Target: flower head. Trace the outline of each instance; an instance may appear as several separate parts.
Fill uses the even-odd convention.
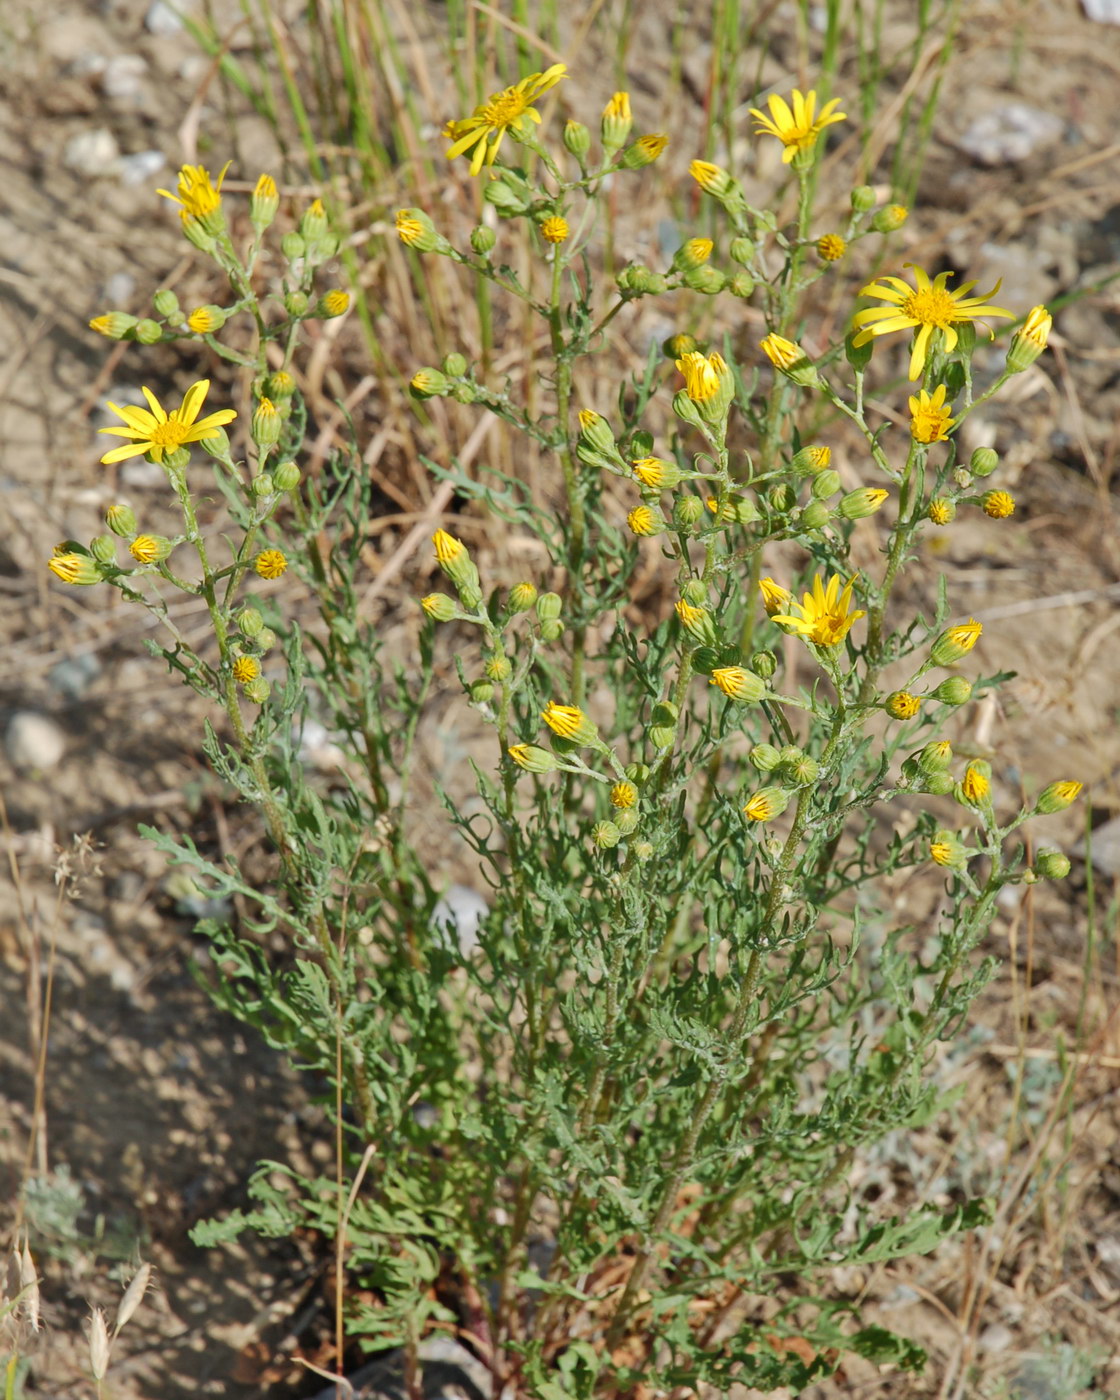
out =
[[[560,738],[573,743],[584,745],[595,742],[598,736],[597,727],[578,706],[561,705],[551,700],[540,716],[551,730]]]
[[[888,695],[884,703],[884,708],[891,717],[898,720],[908,720],[914,718],[920,711],[920,698],[905,690],[893,692]]]
[[[743,813],[753,822],[765,822],[781,814],[788,805],[790,795],[781,787],[764,787],[754,793],[743,808]]]
[[[772,617],[782,612],[791,604],[792,598],[791,592],[778,584],[770,577],[760,579],[759,585],[763,600],[764,608],[768,615]]]
[[[716,667],[711,673],[709,683],[715,686],[730,699],[757,703],[766,693],[766,684],[760,677],[740,666]]]
[[[253,656],[237,656],[232,663],[232,673],[235,680],[241,684],[245,684],[259,678],[261,671],[260,662]]]
[[[1007,367],[1013,373],[1021,372],[1030,366],[1046,348],[1052,324],[1052,317],[1043,304],[1032,308],[1022,326],[1015,332],[1007,357]]]
[[[945,404],[947,390],[945,384],[937,385],[932,395],[923,389],[915,396],[910,396],[908,401],[911,414],[911,436],[917,443],[929,444],[947,440],[948,431],[956,424]]]
[[[287,568],[287,560],[284,554],[279,549],[267,549],[260,552],[255,559],[253,567],[258,576],[266,580],[274,580],[282,576]]]
[[[844,584],[838,575],[832,575],[826,587],[820,574],[814,577],[812,591],[804,593],[802,603],[790,602],[791,613],[773,615],[773,621],[788,626],[810,642],[820,646],[836,646],[844,639],[854,622],[865,615],[864,611],[851,608],[854,575]]]
[[[822,261],[829,263],[837,261],[843,257],[847,249],[847,243],[843,237],[834,233],[824,235],[817,240],[816,249],[818,255]]]
[[[944,498],[935,498],[930,501],[927,511],[927,515],[931,522],[939,527],[947,525],[955,518],[956,510],[954,503]]]
[[[540,232],[545,241],[554,246],[564,242],[569,237],[569,226],[567,220],[560,216],[554,215],[544,219],[540,226]]]
[[[982,624],[974,619],[970,619],[967,623],[953,626],[939,635],[932,646],[930,655],[932,663],[939,666],[951,665],[972,650],[982,633]]]
[[[981,497],[983,511],[992,519],[1005,519],[1012,515],[1015,509],[1015,502],[1010,493],[1002,490],[990,490]]]
[[[180,169],[176,194],[160,189],[157,193],[181,205],[180,215],[184,224],[195,219],[208,233],[215,234],[220,232],[224,222],[221,212],[221,202],[220,191],[222,182],[231,162],[227,162],[219,174],[216,184],[212,183],[209,172],[202,166],[184,166]]]
[[[162,462],[164,453],[175,451],[189,443],[206,441],[218,436],[218,430],[237,416],[233,409],[220,410],[198,421],[198,415],[209,388],[210,380],[197,381],[187,390],[180,407],[167,414],[148,387],[141,388],[151,411],[130,405],[119,406],[110,402],[107,407],[122,419],[126,426],[101,428],[102,433],[132,439],[125,445],[112,449],[100,459],[102,463],[113,463],[144,454],[150,454],[154,461]]]
[[[698,403],[708,402],[719,395],[721,387],[720,370],[727,367],[717,351],[706,357],[701,351],[691,350],[675,361],[676,368],[685,378],[685,391],[689,398]]]
[[[812,152],[822,131],[829,125],[846,120],[847,115],[833,110],[840,104],[838,99],[830,100],[816,116],[817,95],[814,89],[805,94],[795,89],[792,94],[792,109],[784,98],[774,93],[768,100],[769,116],[758,109],[749,109],[758,122],[755,133],[775,135],[784,145],[783,163],[791,163],[800,152]]]
[[[565,75],[565,64],[555,64],[542,73],[531,74],[514,85],[492,95],[467,118],[450,123],[447,132],[453,143],[445,153],[450,160],[471,150],[470,174],[478,175],[485,164],[493,165],[507,130],[518,135],[525,131],[524,122],[540,123],[541,118],[532,104]]]
[[[916,329],[908,377],[913,381],[921,376],[934,332],[940,330],[946,352],[952,352],[960,339],[954,326],[990,316],[1013,318],[1013,312],[987,303],[987,298],[998,293],[1000,282],[988,293],[977,296],[966,295],[976,284],[974,280],[950,291],[945,285],[954,272],[941,272],[932,282],[924,269],[907,263],[913,270],[915,287],[898,277],[887,276],[862,288],[860,295],[876,297],[889,305],[864,309],[855,314],[854,324],[858,332],[851,343],[857,348],[879,336],[902,330]]]
[[[91,585],[102,581],[103,576],[95,559],[86,554],[65,550],[55,554],[48,562],[48,569],[63,582],[72,585]]]

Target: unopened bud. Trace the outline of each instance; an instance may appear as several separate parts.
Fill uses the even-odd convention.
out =
[[[590,132],[587,126],[575,120],[568,120],[565,125],[562,136],[563,144],[570,154],[581,160],[588,154],[591,141]]]
[[[477,256],[486,257],[494,248],[497,240],[495,231],[486,225],[478,225],[472,231],[470,237],[470,246]]]

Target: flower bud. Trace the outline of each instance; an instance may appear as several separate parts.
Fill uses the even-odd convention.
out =
[[[123,538],[129,538],[137,533],[137,522],[135,514],[129,506],[122,504],[117,504],[108,508],[105,513],[105,522],[108,528],[113,534]]]
[[[512,665],[508,658],[501,654],[495,654],[488,657],[484,664],[484,672],[487,678],[496,683],[503,683],[508,680],[512,672]]]
[[[832,469],[827,469],[820,472],[813,480],[811,487],[811,494],[814,499],[822,501],[835,494],[841,487],[841,479],[838,472]]]
[[[653,163],[662,155],[668,144],[668,137],[662,133],[651,133],[642,136],[627,148],[623,155],[620,163],[623,168],[631,170],[639,170]]]
[[[581,439],[597,451],[613,456],[617,451],[614,436],[607,421],[600,415],[590,410],[581,410],[578,416]]]
[[[952,830],[940,829],[935,833],[929,848],[931,859],[940,866],[953,869],[962,869],[967,863],[969,853]]]
[[[342,315],[348,310],[350,303],[350,295],[345,291],[337,288],[326,291],[319,299],[316,305],[316,314],[323,319],[333,319]]]
[[[329,225],[325,209],[321,200],[317,198],[311,204],[302,217],[299,226],[299,232],[308,244],[322,239],[329,231]]]
[[[1053,848],[1041,848],[1036,855],[1033,868],[1036,873],[1041,879],[1056,880],[1064,879],[1070,872],[1071,862],[1065,854]]]
[[[716,269],[709,266],[702,266],[697,268],[685,270],[682,276],[682,283],[691,290],[704,295],[716,295],[723,291],[727,280],[725,274]]]
[[[243,692],[246,699],[255,704],[261,705],[268,699],[271,689],[270,683],[264,678],[259,676],[244,685]]]
[[[616,827],[622,836],[627,836],[633,833],[639,825],[640,819],[639,811],[632,809],[618,811],[614,819]]]
[[[177,316],[180,312],[180,305],[178,297],[174,291],[170,289],[164,288],[156,291],[153,297],[153,307],[159,316],[166,318]]]
[[[758,344],[772,365],[794,383],[803,387],[814,387],[820,384],[820,379],[816,370],[800,346],[775,333],[770,333]]]
[[[261,174],[257,182],[250,200],[250,220],[258,234],[271,225],[277,214],[279,205],[279,192],[274,178],[268,174]]]
[[[566,123],[562,135],[563,143],[568,152],[581,161],[586,157],[589,151],[591,141],[590,132],[586,125],[570,118]]]
[[[232,672],[234,680],[241,684],[246,684],[259,678],[261,674],[260,661],[254,656],[240,655],[235,657],[232,663]]]
[[[104,337],[118,341],[127,338],[139,324],[138,318],[127,313],[115,311],[93,318],[89,323],[90,328]]]
[[[290,263],[294,263],[305,257],[307,250],[305,239],[298,233],[292,229],[283,234],[280,243],[281,252],[284,258]]]
[[[283,420],[275,405],[266,397],[261,397],[251,419],[251,434],[255,443],[261,448],[267,448],[273,446],[279,441],[283,427]]]
[[[227,318],[227,314],[224,309],[214,304],[205,304],[195,308],[187,317],[186,322],[187,328],[193,333],[201,335],[213,334],[222,328]]]
[[[682,599],[676,603],[675,610],[682,625],[691,638],[702,645],[715,646],[718,640],[714,620],[706,609],[693,606]]]
[[[979,447],[972,452],[969,462],[969,469],[973,476],[985,478],[991,475],[996,469],[999,463],[999,457],[995,450],[989,447]]]
[[[739,236],[731,240],[729,248],[729,256],[735,262],[743,266],[748,266],[756,254],[756,246],[753,240],[744,236]]]
[[[543,641],[551,643],[559,640],[565,629],[565,624],[561,618],[544,620],[540,624],[540,634]]]
[[[540,717],[557,737],[577,747],[586,746],[597,743],[599,737],[597,726],[578,706],[562,705],[550,700]]]
[[[1056,813],[1066,809],[1076,800],[1083,788],[1083,784],[1076,781],[1059,781],[1045,787],[1036,799],[1035,813],[1046,815]]]
[[[959,786],[958,799],[964,805],[981,808],[990,802],[991,790],[991,765],[982,760],[974,760],[967,765]]]
[[[850,366],[858,373],[862,373],[870,362],[874,349],[874,341],[870,340],[863,344],[855,344],[856,332],[852,331],[847,334],[844,341],[845,356]]]
[[[897,720],[904,721],[914,718],[920,711],[920,698],[906,691],[896,691],[887,696],[883,706],[888,715]]]
[[[270,474],[263,472],[253,478],[250,489],[253,496],[258,499],[267,499],[276,493],[274,481]]]
[[[756,285],[753,277],[747,271],[741,271],[732,276],[726,283],[725,290],[739,299],[748,299],[753,293]]]
[[[472,231],[470,237],[470,246],[475,254],[483,257],[488,256],[495,246],[497,239],[495,231],[486,225],[478,225]]]
[[[466,374],[468,367],[468,362],[465,356],[458,352],[450,352],[443,358],[442,369],[445,374],[454,378],[459,378]]]
[[[307,314],[310,305],[307,295],[299,290],[293,290],[286,293],[283,299],[284,308],[291,317],[298,318]]]
[[[973,649],[982,632],[982,625],[971,618],[968,623],[949,628],[936,639],[931,649],[930,658],[932,664],[939,666],[948,666],[959,660]]]
[[[659,751],[670,748],[674,741],[676,732],[675,725],[652,725],[647,731],[649,739],[654,748]]]
[[[935,498],[930,501],[927,511],[927,517],[934,525],[944,526],[952,522],[956,515],[956,506],[954,502],[944,498]]]
[[[981,498],[981,505],[986,515],[993,519],[1004,519],[1010,517],[1015,511],[1015,500],[1008,492],[1000,490],[991,490],[984,493]]]
[[[256,649],[263,653],[273,648],[276,644],[278,639],[276,634],[271,628],[264,627],[252,641]]]
[[[767,499],[771,509],[778,513],[783,514],[787,513],[793,509],[797,501],[797,496],[793,487],[788,483],[782,483],[771,488],[767,494]]]
[[[532,744],[519,744],[509,747],[507,751],[515,763],[525,771],[540,774],[555,771],[561,766],[561,760],[552,752]]]
[[[436,592],[425,596],[421,601],[421,607],[426,615],[436,621],[445,622],[449,621],[457,614],[457,607],[454,601],[448,595]]]
[[[744,703],[757,703],[767,694],[767,688],[765,682],[755,674],[740,666],[725,666],[714,669],[711,674],[709,684],[716,686],[722,693],[730,699]]]
[[[224,428],[219,426],[211,431],[211,435],[200,443],[203,451],[213,459],[226,463],[230,462],[230,442],[229,437]],[[165,454],[165,465],[168,461],[171,454]]]
[[[916,756],[918,767],[921,772],[926,775],[947,770],[952,760],[952,747],[950,742],[946,740],[929,742]]]
[[[634,461],[632,465],[635,477],[643,487],[650,491],[658,492],[672,489],[682,481],[682,472],[676,464],[650,455]]]
[[[251,606],[246,606],[239,613],[237,619],[237,625],[242,635],[248,638],[256,638],[264,628],[264,622],[263,617],[257,609]]]
[[[425,366],[419,369],[410,380],[409,389],[413,397],[421,400],[448,395],[451,387],[445,375],[437,367]]]
[[[750,660],[750,668],[763,680],[771,680],[777,669],[777,659],[774,653],[768,650],[760,650]]]
[[[1032,308],[1023,325],[1015,332],[1007,354],[1006,367],[1013,374],[1022,372],[1031,366],[1046,348],[1053,319],[1042,305]]]
[[[708,592],[707,586],[702,579],[694,578],[688,580],[681,589],[681,594],[684,601],[694,607],[702,607],[707,600]]]
[[[758,789],[742,809],[749,820],[756,822],[768,821],[781,814],[787,808],[790,798],[785,789],[774,786]]]
[[[484,189],[483,194],[484,199],[491,204],[503,215],[512,216],[524,213],[530,202],[526,195],[517,191],[501,177],[490,180]]]
[[[672,267],[679,272],[698,269],[707,263],[713,250],[713,241],[707,238],[694,238],[687,241],[677,249],[672,261]]]
[[[955,791],[956,785],[951,775],[947,772],[935,772],[927,774],[919,774],[919,786],[922,791],[932,795],[946,796]]]
[[[64,583],[77,586],[89,586],[103,581],[104,576],[97,562],[90,554],[64,550],[55,554],[48,562],[48,569]]]
[[[952,676],[942,681],[932,693],[934,698],[944,704],[955,706],[963,705],[971,698],[972,686],[968,680],[960,676]]]
[[[130,544],[129,551],[137,562],[142,565],[156,564],[168,558],[174,546],[169,538],[159,535],[138,535]]]
[[[517,614],[528,611],[538,600],[538,591],[532,582],[523,582],[514,586],[510,591],[508,601],[508,608],[511,614]]]
[[[874,189],[867,185],[856,186],[851,192],[850,201],[852,210],[858,214],[870,212],[876,202]]]
[[[895,231],[903,226],[909,216],[909,211],[905,206],[894,204],[885,207],[877,211],[871,220],[871,227],[877,232],[883,234]]]
[[[133,333],[135,338],[140,344],[151,345],[158,343],[163,337],[163,328],[154,320],[145,318],[136,323]]]
[[[301,470],[294,461],[286,461],[277,465],[273,470],[272,474],[275,490],[284,493],[291,492],[298,488],[302,478]]]
[[[619,781],[612,786],[609,793],[609,801],[614,808],[621,810],[631,809],[638,803],[638,788],[631,781]]]
[[[489,679],[479,679],[472,683],[469,691],[471,700],[477,704],[488,704],[493,697],[495,686]]]
[[[771,744],[762,743],[752,747],[749,753],[749,761],[759,772],[771,772],[775,770],[781,761],[780,751]]]
[[[420,253],[437,251],[446,252],[450,247],[446,240],[436,230],[431,218],[420,208],[409,207],[397,211],[395,218],[395,229],[402,243]]]
[[[704,508],[702,502],[696,496],[683,496],[674,502],[673,511],[674,522],[681,528],[688,529],[696,525],[702,517]]]
[[[619,826],[614,822],[605,820],[596,823],[592,829],[591,838],[594,845],[603,850],[612,848],[618,845],[622,835]]]
[[[559,594],[551,591],[540,594],[536,601],[536,611],[538,619],[542,622],[558,620],[562,612],[562,600]]]
[[[832,519],[833,511],[822,501],[812,501],[803,509],[800,519],[800,525],[804,530],[809,531],[822,529]]]
[[[868,517],[878,511],[889,495],[887,490],[880,488],[862,488],[851,492],[841,499],[838,509],[841,516],[849,520],[856,520]]]
[[[820,763],[809,755],[801,753],[798,758],[783,764],[783,770],[788,779],[799,786],[806,786],[817,781],[820,775]]]
[[[829,468],[831,460],[831,450],[828,446],[816,445],[810,445],[801,448],[793,457],[790,462],[790,469],[799,476],[815,475]]]
[[[603,111],[601,122],[601,141],[605,152],[609,155],[617,151],[625,144],[632,125],[632,116],[628,92],[621,91],[614,94]]]
[[[112,565],[116,563],[117,540],[112,534],[105,534],[95,537],[90,544],[90,552],[94,559],[101,563]]]

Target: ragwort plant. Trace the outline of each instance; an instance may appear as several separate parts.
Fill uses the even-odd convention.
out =
[[[968,678],[982,626],[952,619],[943,583],[932,618],[901,606],[896,592],[922,533],[976,508],[998,523],[1014,511],[990,449],[957,459],[958,425],[1045,349],[1051,317],[1039,306],[1024,318],[992,383],[973,383],[976,322],[1013,314],[918,268],[872,281],[842,343],[823,343],[808,311],[816,279],[841,276],[851,244],[896,230],[907,213],[857,186],[843,229],[816,229],[812,201],[822,134],[846,115],[809,91],[753,109],[759,136],[780,141],[799,196],[793,226],[750,204],[731,172],[696,160],[690,173],[727,222],[724,266],[709,239],[687,238],[666,267],[628,266],[605,287],[592,258],[597,214],[608,180],[634,179],[664,151],[665,135],[633,135],[628,95],[616,93],[593,134],[573,119],[547,144],[535,104],[565,76],[559,64],[506,89],[448,128],[448,157],[469,160],[492,213],[458,246],[418,207],[399,211],[396,232],[416,258],[444,257],[527,307],[548,329],[550,405],[536,416],[457,352],[412,376],[412,394],[484,406],[556,460],[565,508],[532,498],[520,480],[435,467],[461,495],[544,545],[551,568],[511,582],[444,528],[432,540],[448,590],[425,595],[418,656],[386,658],[357,598],[371,488],[356,452],[311,481],[298,468],[305,419],[293,372],[304,322],[345,311],[344,292],[314,293],[314,275],[339,246],[317,202],[281,241],[283,277],[265,287],[255,264],[279,200],[269,176],[257,183],[243,243],[207,170],[186,166],[177,186],[184,232],[229,277],[231,304],[183,311],[170,291],[156,293],[156,318],[98,317],[95,330],[144,343],[193,337],[253,373],[246,462],[232,453],[228,407],[203,416],[204,380],[175,409],[122,407],[110,462],[141,453],[164,466],[183,524],[173,538],[147,534],[123,504],[88,548],[67,541],[49,565],[66,584],[108,584],[159,617],[172,636],[158,654],[225,718],[202,737],[212,766],[260,814],[279,861],[274,882],[254,885],[233,861],[210,861],[189,836],[147,835],[211,891],[243,896],[241,931],[210,922],[214,997],[325,1085],[337,1135],[337,1172],[317,1180],[268,1162],[250,1182],[251,1209],[196,1228],[201,1242],[314,1227],[332,1240],[353,1292],[338,1305],[346,1335],[371,1349],[402,1345],[413,1391],[423,1335],[453,1328],[506,1386],[546,1400],[655,1388],[802,1387],[852,1351],[882,1364],[920,1368],[921,1348],[872,1324],[827,1279],[831,1269],[917,1255],[988,1217],[982,1200],[884,1218],[844,1185],[864,1146],[930,1120],[943,1100],[927,1070],[939,1042],[954,1038],[993,965],[976,957],[1002,887],[1065,875],[1070,862],[1054,848],[1027,858],[1022,823],[1068,807],[1081,785],[1057,781],[1017,812],[998,811],[986,762],[957,762],[943,729],[999,677]],[[493,734],[493,763],[474,768],[481,808],[471,816],[446,795],[445,815],[489,885],[489,910],[472,939],[432,914],[439,894],[410,837],[409,774],[436,650],[455,648],[464,702]],[[672,291],[752,300],[768,326],[760,345],[707,349],[680,334],[597,409],[576,402],[573,371],[632,302]],[[878,340],[911,331],[909,433],[888,432],[868,411],[864,382]],[[945,881],[931,954],[886,915],[888,884],[923,868]],[[802,440],[801,423],[836,431],[843,417],[864,442],[867,485],[843,492],[826,441]],[[638,618],[626,604],[641,552],[658,555],[677,599],[664,618]],[[309,716],[327,725],[346,758],[334,782],[312,782],[300,766],[300,733]],[[214,631],[210,650],[177,633],[166,598],[179,591],[204,600]],[[316,598],[316,624],[303,633],[284,607],[289,563]],[[512,222],[528,221],[539,261],[527,276],[501,260]],[[198,507],[211,473],[234,524],[219,542],[202,526]],[[885,520],[879,565],[857,572],[850,559],[854,529]],[[291,958],[274,962],[254,935],[278,928],[290,936]],[[774,579],[765,561],[779,541],[795,572]],[[209,474],[190,466],[195,442],[210,458]],[[868,925],[878,931],[874,961],[860,943]]]

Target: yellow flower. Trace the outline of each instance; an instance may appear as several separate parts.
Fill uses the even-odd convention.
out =
[[[465,553],[465,547],[461,541],[440,528],[432,537],[436,558],[440,566],[445,568]]]
[[[258,576],[266,580],[274,580],[282,576],[287,568],[287,561],[285,555],[278,549],[266,549],[256,556],[253,567]]]
[[[238,682],[244,684],[256,679],[260,676],[261,672],[260,662],[255,658],[250,656],[239,656],[233,661],[232,672],[234,679]]]
[[[446,154],[452,159],[473,149],[470,167],[471,175],[478,175],[485,164],[493,165],[507,130],[518,133],[525,130],[524,121],[540,124],[540,115],[532,105],[542,94],[554,86],[565,74],[565,64],[555,64],[542,73],[534,73],[502,91],[491,95],[486,102],[478,106],[470,117],[450,123],[448,132],[453,142]]]
[[[966,800],[973,805],[981,805],[988,797],[990,793],[990,780],[988,774],[985,770],[987,766],[971,762],[966,769],[961,782],[961,791]]]
[[[858,330],[852,344],[858,348],[881,335],[916,328],[908,377],[913,381],[921,376],[934,332],[940,330],[945,351],[950,353],[958,344],[956,325],[991,316],[1013,318],[1013,312],[987,303],[987,298],[998,293],[1000,282],[988,293],[970,297],[966,294],[977,284],[973,280],[951,291],[945,285],[954,272],[941,272],[932,282],[924,270],[912,264],[905,264],[913,269],[915,288],[899,277],[887,276],[862,288],[859,295],[875,297],[890,304],[882,307],[867,308],[856,313],[853,323]]]
[[[766,694],[766,684],[760,677],[740,666],[727,666],[714,669],[711,673],[709,683],[717,688],[730,699],[752,702],[760,700]]]
[[[411,209],[399,209],[396,214],[395,223],[396,231],[401,241],[407,246],[414,246],[422,240],[428,230],[428,225],[417,216],[418,211]]]
[[[206,441],[219,435],[218,430],[237,416],[233,409],[221,410],[196,421],[209,388],[210,380],[201,380],[192,385],[186,393],[181,406],[168,414],[148,388],[142,385],[142,391],[151,411],[128,405],[122,407],[108,402],[109,409],[123,419],[126,426],[101,428],[102,433],[132,439],[127,445],[112,449],[100,459],[102,463],[113,463],[147,453],[157,462],[162,462],[164,452],[172,452],[189,443]]]
[[[638,800],[638,791],[636,786],[628,781],[619,781],[612,786],[609,795],[610,804],[617,809],[624,810],[633,808]]]
[[[781,612],[790,605],[792,598],[790,591],[779,585],[770,577],[760,579],[759,585],[763,600],[765,611],[772,617]]]
[[[731,182],[731,178],[725,170],[720,167],[709,162],[696,159],[689,164],[689,173],[698,184],[704,192],[717,196],[726,190]]]
[[[772,619],[777,623],[786,625],[803,636],[808,641],[820,646],[836,646],[844,639],[854,622],[865,615],[865,611],[851,609],[851,596],[855,578],[854,574],[845,584],[838,575],[831,576],[826,588],[819,574],[814,577],[812,591],[804,593],[802,603],[791,602],[789,606],[798,614],[775,614]]]
[[[330,289],[319,299],[318,308],[321,314],[327,318],[335,318],[345,313],[350,304],[350,296],[346,291],[339,289]]]
[[[1000,490],[992,490],[984,493],[982,500],[982,507],[985,513],[992,519],[1002,519],[1007,518],[1013,514],[1015,509],[1015,500],[1008,492]]]
[[[1032,308],[1022,326],[1015,332],[1007,357],[1007,367],[1014,374],[1029,368],[1046,348],[1053,319],[1043,304]]]
[[[684,376],[686,393],[694,402],[703,403],[714,399],[721,391],[720,371],[727,367],[717,351],[707,358],[702,352],[693,350],[687,352],[675,362],[677,370]]]
[[[786,370],[805,357],[799,345],[775,333],[770,333],[758,344],[775,368]]]
[[[202,305],[191,312],[187,319],[187,326],[193,332],[199,334],[207,334],[219,329],[224,320],[224,316],[220,312],[215,316],[216,308],[210,305]]]
[[[940,867],[962,869],[967,863],[968,853],[958,838],[951,831],[939,830],[935,835],[929,846],[930,858]]]
[[[814,89],[804,95],[796,88],[792,94],[792,111],[785,99],[775,93],[768,98],[769,116],[758,109],[749,109],[758,122],[755,133],[774,135],[786,146],[782,161],[789,164],[799,152],[809,152],[814,148],[821,132],[829,125],[846,120],[846,114],[833,111],[838,105],[839,99],[830,100],[822,109],[819,116],[815,116],[817,97]]]
[[[947,440],[948,431],[956,424],[945,404],[947,388],[943,384],[937,386],[932,395],[923,389],[917,396],[910,396],[908,401],[911,414],[911,436],[916,442],[928,444]]]
[[[816,244],[816,250],[819,257],[826,262],[833,262],[842,258],[846,252],[847,244],[843,237],[833,233],[828,233],[819,238]]]
[[[973,649],[982,634],[982,624],[974,619],[970,619],[967,623],[953,626],[942,633],[935,639],[930,654],[932,663],[939,666],[948,666],[959,660]]]
[[[64,551],[54,555],[48,562],[48,569],[63,582],[72,585],[89,585],[101,582],[103,576],[94,559],[88,555],[70,551]]]
[[[170,542],[163,537],[150,535],[139,535],[130,544],[129,551],[139,564],[155,563],[167,558],[170,552]]]
[[[898,720],[908,720],[917,715],[920,709],[920,701],[918,697],[907,691],[897,691],[889,694],[884,703],[884,708],[891,717]]]
[[[635,535],[643,537],[649,537],[660,533],[664,527],[663,522],[653,510],[643,505],[632,510],[626,517],[628,526]]]
[[[780,787],[766,787],[755,791],[742,810],[750,821],[762,822],[770,820],[783,812],[788,805],[789,795]]]
[[[160,189],[157,193],[181,205],[180,215],[184,225],[190,220],[196,220],[210,233],[218,233],[222,226],[220,189],[225,175],[232,163],[228,161],[219,174],[216,184],[212,183],[209,173],[203,166],[184,166],[180,169],[176,194]]]
[[[594,724],[579,707],[561,705],[551,700],[540,716],[552,731],[559,737],[573,743],[586,744],[593,742],[598,735]]]
[[[550,244],[557,245],[565,241],[569,235],[569,226],[567,220],[560,216],[553,216],[546,218],[540,225],[541,236]]]
[[[955,518],[956,508],[952,502],[943,498],[935,498],[930,501],[927,511],[928,517],[932,523],[938,526],[944,526],[948,524]]]

